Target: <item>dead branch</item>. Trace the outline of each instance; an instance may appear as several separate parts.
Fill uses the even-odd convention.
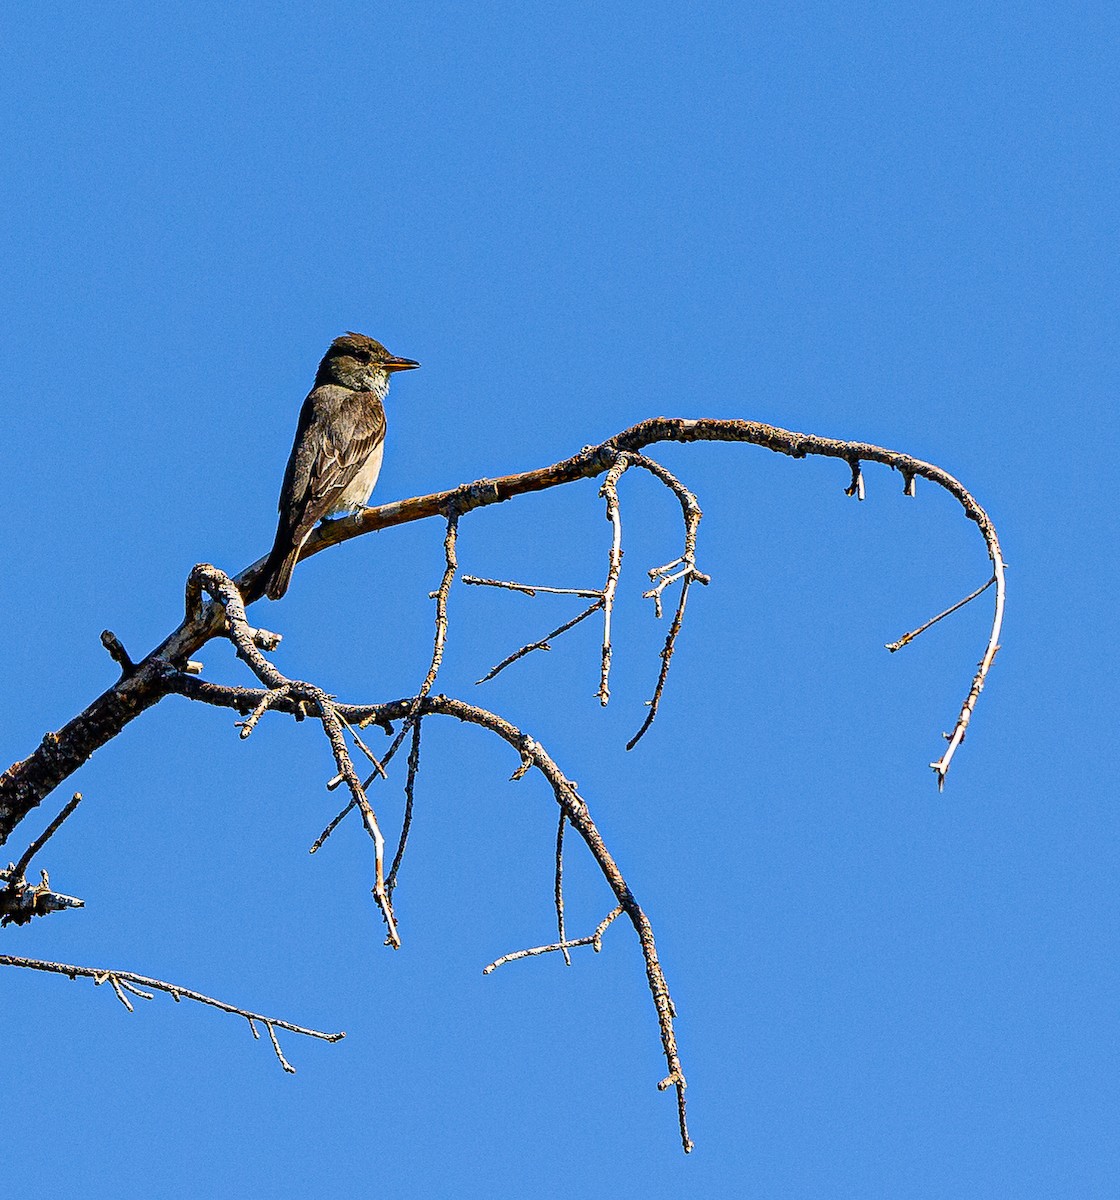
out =
[[[600,924],[592,935],[557,943],[524,949],[504,955],[487,965],[483,970],[484,975],[490,974],[499,967],[509,962],[591,944],[596,953],[600,953],[602,946],[602,938],[607,928],[622,912],[622,907],[616,906]]]
[[[497,664],[484,676],[475,682],[481,684],[489,681],[515,662],[535,650],[551,651],[551,641],[577,625],[590,616],[599,611],[602,606],[601,597],[574,618],[562,624],[544,636],[541,640],[524,645]]]
[[[631,456],[619,454],[607,473],[599,493],[606,502],[606,516],[612,527],[612,539],[609,557],[607,577],[601,595],[601,606],[604,614],[600,680],[597,696],[602,707],[609,703],[609,674],[612,655],[611,624],[615,596],[622,565],[622,532],[617,484],[631,464]]]
[[[259,1014],[169,982],[123,971],[74,965],[0,954],[0,966],[8,966],[64,975],[73,980],[79,977],[92,978],[97,986],[109,982],[124,1007],[130,1012],[134,1010],[124,991],[145,1000],[153,999],[151,992],[159,991],[171,995],[175,1001],[188,1000],[246,1018],[255,1039],[260,1037],[254,1023],[261,1022],[268,1029],[274,1050],[283,1069],[290,1074],[296,1071],[282,1054],[275,1032],[275,1028],[334,1043],[346,1037],[344,1032],[329,1033],[297,1025],[282,1019]]]
[[[327,693],[312,683],[289,680],[265,657],[257,645],[276,646],[280,638],[249,627],[239,590],[233,580],[211,564],[199,564],[191,571],[187,586],[187,614],[199,609],[203,591],[220,604],[226,615],[225,633],[233,643],[237,653],[268,690],[253,709],[252,718],[287,701],[296,705],[296,713],[311,706],[317,713],[333,754],[339,775],[351,792],[352,804],[358,808],[375,849],[375,879],[373,893],[387,928],[387,943],[397,949],[401,944],[384,876],[384,838],[346,746],[343,731],[344,716]],[[242,726],[242,738],[251,732],[252,726],[246,721]]]
[[[934,465],[882,447],[803,434],[748,420],[652,418],[572,457],[538,469],[379,506],[320,526],[304,545],[304,558],[365,533],[447,513],[453,507],[461,516],[477,507],[504,502],[517,496],[604,474],[622,452],[637,453],[657,442],[723,441],[753,444],[798,459],[813,455],[839,459],[849,463],[878,462],[902,473],[907,494],[912,494],[915,477],[921,476],[950,492],[982,533],[996,578],[996,605],[988,644],[943,756],[933,765],[941,784],[968,725],[998,646],[1005,596],[1004,566],[996,532],[987,514],[958,480]],[[220,604],[189,607],[185,620],[129,672],[57,732],[49,732],[28,757],[11,765],[0,777],[0,846],[27,813],[142,712],[168,694],[167,676],[186,668],[194,652],[221,631],[224,615]],[[262,595],[264,557],[234,578],[245,603],[253,603]]]
[[[637,934],[645,962],[647,981],[658,1017],[663,1051],[669,1072],[658,1086],[663,1090],[669,1087],[676,1089],[682,1144],[687,1152],[693,1146],[687,1130],[684,1094],[686,1083],[677,1048],[674,1024],[675,1013],[657,952],[652,926],[605,844],[575,783],[567,778],[539,742],[502,717],[477,706],[443,695],[429,696],[418,702],[414,696],[382,704],[337,704],[338,712],[353,722],[391,722],[432,715],[449,716],[488,730],[508,743],[519,755],[521,765],[513,778],[520,778],[533,768],[546,779],[565,820],[582,838]],[[204,681],[185,673],[177,673],[168,680],[172,690],[186,698],[249,713],[260,703],[261,689],[225,686]],[[297,701],[291,695],[279,699],[273,710],[295,714]]]
[[[558,807],[554,891],[559,941],[504,956],[487,966],[486,973],[511,960],[558,951],[570,966],[570,947],[590,944],[598,952],[605,929],[621,912],[627,915],[641,946],[668,1072],[658,1087],[675,1089],[682,1146],[691,1150],[685,1110],[685,1080],[677,1048],[672,1003],[649,922],[604,843],[578,790],[537,741],[497,714],[432,691],[448,638],[448,596],[458,572],[456,544],[459,519],[474,509],[580,479],[606,475],[600,489],[612,531],[605,585],[596,590],[541,587],[464,575],[464,583],[504,588],[532,596],[539,592],[578,596],[595,602],[540,641],[524,646],[489,672],[488,678],[601,609],[604,617],[598,699],[608,703],[613,612],[623,555],[618,483],[629,468],[641,467],[673,492],[681,506],[685,539],[680,557],[649,572],[652,587],[644,593],[660,618],[664,591],[681,584],[675,612],[661,655],[661,667],[645,721],[626,747],[632,749],[656,718],[692,584],[710,581],[696,566],[696,538],[702,513],[696,497],[676,476],[641,452],[657,441],[743,441],[800,459],[811,454],[843,459],[852,471],[847,493],[864,500],[863,461],[883,463],[902,473],[907,496],[919,474],[951,492],[982,532],[994,570],[989,583],[888,648],[895,650],[996,584],[995,611],[988,643],[942,757],[933,765],[940,787],[968,726],[997,649],[1005,598],[1004,566],[996,533],[987,515],[957,480],[930,464],[871,445],[811,437],[752,422],[655,418],[552,466],[367,510],[321,526],[306,543],[303,558],[370,531],[442,514],[446,520],[444,573],[436,592],[435,634],[428,671],[415,695],[388,703],[342,704],[313,683],[289,679],[265,656],[279,644],[279,635],[250,625],[245,608],[261,595],[263,558],[233,578],[207,563],[196,566],[187,578],[184,619],[177,630],[137,664],[108,630],[101,637],[122,677],[94,703],[0,777],[0,845],[32,808],[145,708],[172,694],[238,711],[242,739],[270,712],[316,718],[329,744],[337,772],[327,787],[346,785],[350,800],[312,847],[313,853],[352,807],[359,811],[375,852],[374,896],[387,926],[387,945],[401,946],[391,899],[411,827],[422,721],[432,715],[448,716],[490,730],[520,755],[514,781],[535,769],[549,784]],[[581,836],[618,902],[592,936],[569,941],[565,929],[563,883],[564,836],[568,824]],[[276,1027],[333,1041],[340,1038],[248,1012],[185,989],[137,975],[0,956],[0,963],[107,981],[130,1012],[129,994],[148,999],[147,986],[245,1016],[255,1037],[263,1021],[279,1061],[290,1072],[275,1033]],[[4,924],[82,902],[50,892],[46,871],[33,889],[23,875],[33,856],[72,812],[79,795],[0,878],[0,911]],[[411,730],[405,815],[391,869],[384,874],[385,840],[365,790],[381,775]],[[190,655],[215,636],[228,639],[262,687],[235,687],[203,682]],[[379,761],[358,731],[376,723],[394,735],[389,751]],[[359,780],[345,734],[376,767],[366,781]]]

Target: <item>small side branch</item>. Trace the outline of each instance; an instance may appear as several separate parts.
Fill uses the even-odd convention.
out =
[[[421,741],[422,719],[416,718],[412,726],[412,740],[407,765],[407,774],[405,786],[405,808],[401,831],[397,848],[391,868],[386,880],[386,890],[391,898],[396,885],[397,875],[402,862],[411,828],[413,815],[415,781],[419,770]]]
[[[330,697],[320,688],[307,682],[289,680],[262,654],[260,647],[273,648],[280,642],[278,635],[249,627],[240,591],[234,581],[210,564],[199,564],[191,571],[186,591],[188,613],[200,606],[202,592],[208,593],[226,613],[227,635],[238,653],[269,691],[259,698],[249,719],[243,723],[241,736],[246,737],[265,710],[294,704],[296,714],[308,709],[317,714],[334,756],[339,778],[346,783],[351,793],[352,804],[358,807],[375,850],[375,881],[373,893],[387,928],[387,942],[397,949],[401,944],[384,878],[384,838],[348,751],[343,730],[349,723]],[[355,734],[356,739],[383,775],[384,768]],[[449,544],[453,547],[453,533],[449,532]]]
[[[121,669],[122,678],[132,674],[136,670],[136,666],[118,637],[111,630],[105,629],[100,636],[100,641],[111,657]]]
[[[16,874],[14,864],[5,869],[0,869],[0,927],[11,924],[22,925],[37,917],[44,916],[51,912],[84,907],[84,900],[52,891],[47,871],[41,871],[41,882],[35,885],[30,885],[22,874]]]
[[[533,598],[539,593],[558,595],[571,595],[584,598],[601,598],[601,592],[597,590],[572,588],[559,588],[540,585],[526,585],[511,581],[505,581],[476,577],[472,575],[464,575],[461,580],[464,585],[484,586],[515,591]]]
[[[893,654],[911,642],[932,626],[965,606],[979,596],[996,582],[996,577],[994,573],[986,582],[963,599],[935,616],[917,628],[905,634],[895,642],[886,644],[885,648]]]
[[[956,751],[963,741],[978,700],[999,647],[999,639],[1005,606],[1005,567],[999,545],[995,539],[994,532],[988,545],[993,560],[996,589],[996,602],[991,629],[987,645],[952,732],[945,735],[948,745],[941,757],[929,766],[936,773],[939,791],[943,790],[945,779]]]
[[[76,791],[72,797],[39,837],[33,841],[15,865],[12,873],[14,878],[22,879],[32,860],[72,814],[83,799],[82,793]]]
[[[684,525],[684,544],[681,556],[663,566],[652,568],[648,573],[654,586],[643,594],[643,598],[653,599],[657,618],[662,617],[662,593],[670,584],[680,581],[681,589],[676,610],[660,656],[661,666],[652,698],[647,702],[648,712],[640,728],[626,745],[628,751],[634,748],[651,726],[658,713],[677,639],[682,627],[689,590],[693,582],[709,585],[710,577],[697,569],[695,564],[697,535],[702,511],[694,494],[667,469],[644,455],[634,455],[634,463],[648,471],[673,492],[681,506]]]
[[[0,926],[26,924],[35,917],[67,909],[84,907],[84,901],[52,890],[47,872],[42,870],[39,884],[31,885],[26,879],[26,872],[33,859],[75,810],[82,799],[82,793],[75,793],[72,797],[39,837],[31,843],[16,863],[9,863],[8,869],[0,869]]]
[[[623,553],[621,543],[622,535],[619,500],[617,490],[618,482],[631,464],[630,456],[620,453],[607,473],[600,490],[600,496],[606,500],[606,516],[612,526],[612,540],[609,554],[608,573],[601,595],[601,602],[604,618],[601,658],[600,683],[597,695],[601,705],[606,706],[610,700],[609,676],[612,653],[611,628],[614,600],[621,569]]]
[[[845,495],[854,496],[861,502],[865,499],[865,487],[864,478],[859,458],[855,457],[849,460],[852,474],[850,484],[845,490]]]
[[[346,1037],[344,1032],[329,1033],[297,1025],[278,1018],[265,1016],[165,981],[126,972],[67,964],[0,954],[0,966],[11,966],[67,976],[72,980],[81,977],[92,978],[97,986],[108,982],[124,1006],[131,1012],[133,1007],[124,994],[124,990],[142,999],[152,1000],[151,993],[158,991],[171,995],[175,1001],[188,1000],[246,1018],[255,1037],[259,1037],[254,1024],[260,1022],[266,1025],[280,1064],[287,1073],[295,1072],[282,1053],[275,1034],[275,1028],[334,1043]]]
[[[602,938],[607,928],[624,911],[617,905],[600,924],[592,935],[543,946],[529,948],[507,954],[488,964],[483,970],[483,975],[488,975],[501,966],[513,961],[582,946],[591,945],[596,953],[600,952],[602,947]]]
[[[436,626],[432,656],[429,669],[418,693],[418,700],[428,695],[433,685],[442,662],[448,631],[448,596],[458,568],[456,547],[459,516],[458,511],[451,511],[448,515],[444,541],[445,569],[440,585],[430,598],[436,600]]]
[[[550,651],[552,640],[580,623],[601,609],[604,604],[601,597],[574,618],[564,623],[544,636],[541,640],[524,645],[496,665],[484,676],[476,681],[476,685],[488,682],[519,659],[534,651]]]
[[[561,809],[558,822],[555,856],[554,893],[559,943],[566,965],[571,967],[571,959],[567,948],[564,913],[563,884],[563,866],[564,834],[567,821],[565,812]]]

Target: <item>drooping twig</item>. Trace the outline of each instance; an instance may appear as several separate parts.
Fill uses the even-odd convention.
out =
[[[297,1025],[275,1017],[267,1017],[178,985],[133,973],[101,968],[94,968],[0,954],[0,966],[11,966],[67,976],[72,980],[78,977],[92,978],[98,985],[109,982],[118,998],[128,1010],[132,1012],[132,1006],[124,995],[122,989],[126,989],[133,995],[149,1000],[153,998],[150,992],[160,991],[170,995],[176,1002],[185,999],[245,1018],[252,1028],[255,1021],[265,1023],[269,1030],[278,1059],[286,1072],[294,1074],[294,1069],[282,1055],[272,1027],[334,1043],[346,1037],[344,1032],[329,1033]]]
[[[286,703],[294,703],[296,712],[311,706],[318,714],[321,725],[331,747],[338,773],[350,790],[353,804],[358,807],[375,850],[375,879],[373,894],[387,927],[387,943],[399,949],[400,941],[390,899],[384,884],[384,840],[375,814],[354,768],[343,734],[343,714],[323,690],[308,682],[288,680],[262,653],[259,645],[273,646],[280,640],[274,635],[249,627],[240,593],[235,582],[211,564],[200,564],[193,569],[188,580],[186,601],[188,612],[200,605],[202,592],[208,594],[221,605],[226,615],[226,632],[238,654],[275,696],[270,705],[274,708]],[[254,713],[259,713],[264,697],[254,707]]]
[[[375,881],[372,892],[387,927],[387,944],[398,950],[401,944],[389,893],[386,888],[384,874],[384,839],[374,812],[356,772],[345,744],[340,716],[333,704],[323,698],[319,704],[321,722],[332,748],[338,772],[350,790],[353,802],[358,808],[375,850]]]
[[[452,506],[447,515],[447,523],[444,542],[445,568],[439,587],[428,596],[436,602],[435,631],[433,649],[428,671],[415,699],[417,704],[430,692],[441,665],[448,631],[448,596],[458,568],[456,547],[459,512]],[[384,768],[396,754],[416,719],[413,713],[406,717],[389,748],[380,761],[373,757],[378,769],[362,782],[362,789],[369,789],[376,774],[387,779]],[[352,800],[329,822],[310,849],[310,853],[316,853],[341,822],[355,806],[356,800]],[[344,780],[340,773],[327,783],[328,790],[332,790]]]
[[[416,718],[412,725],[412,741],[407,764],[407,774],[405,788],[405,808],[400,836],[392,865],[386,880],[386,888],[391,898],[395,888],[397,876],[405,851],[412,825],[415,783],[419,768],[421,740],[422,718]]]
[[[680,580],[681,587],[677,608],[660,655],[661,667],[652,698],[647,702],[648,712],[640,728],[626,745],[628,751],[634,748],[651,726],[657,715],[678,636],[682,627],[689,589],[694,581],[707,586],[711,578],[698,570],[695,565],[697,534],[702,511],[695,496],[679,479],[660,464],[643,455],[634,455],[634,463],[652,474],[675,494],[681,506],[685,532],[682,555],[668,564],[650,570],[649,575],[655,586],[643,594],[644,598],[653,599],[657,618],[662,616],[661,601],[662,592],[669,585]]]
[[[661,1090],[671,1087],[676,1091],[682,1144],[687,1152],[692,1149],[685,1113],[685,1079],[676,1043],[673,1005],[657,952],[651,924],[609,852],[575,784],[567,778],[539,742],[496,714],[445,695],[427,696],[417,708],[415,696],[377,705],[336,704],[350,722],[403,720],[411,714],[448,716],[487,729],[503,739],[519,754],[520,764],[513,777],[520,778],[531,769],[539,771],[549,783],[558,806],[590,851],[617,900],[636,931],[645,961],[647,981],[658,1017],[662,1046],[669,1071],[658,1085]],[[176,692],[190,699],[249,712],[260,700],[258,689],[222,687],[179,672],[168,680]],[[282,710],[293,703],[288,697],[277,704]]]
[[[571,967],[571,960],[566,941],[563,890],[563,865],[564,835],[567,818],[562,808],[559,814],[556,843],[555,860],[554,895],[559,943],[566,965]]]
[[[369,748],[354,727],[345,718],[342,714],[338,713],[340,719],[356,745],[374,766],[374,772],[370,780],[376,775],[387,781],[387,775],[383,764]],[[369,787],[368,782],[363,785]]]

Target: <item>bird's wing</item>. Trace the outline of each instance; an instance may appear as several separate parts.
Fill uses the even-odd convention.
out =
[[[386,426],[383,406],[367,393],[358,393],[333,385],[325,385],[313,390],[307,397],[301,410],[295,441],[285,474],[278,508],[282,516],[287,516],[289,529],[297,536],[304,535],[327,513],[385,436]]]

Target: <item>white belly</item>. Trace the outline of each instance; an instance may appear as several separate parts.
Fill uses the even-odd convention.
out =
[[[366,505],[376,483],[382,465],[384,442],[375,449],[351,482],[339,496],[329,515],[345,512],[351,512]]]

